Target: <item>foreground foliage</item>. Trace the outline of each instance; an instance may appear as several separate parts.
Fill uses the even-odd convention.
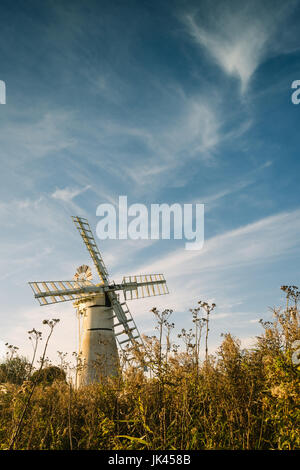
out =
[[[297,305],[298,291],[293,286],[285,289],[288,301],[285,310],[274,310],[274,322],[261,322],[264,331],[257,339],[255,347],[250,350],[241,349],[239,341],[228,333],[224,335],[223,342],[216,355],[208,355],[208,327],[209,317],[214,307],[202,302],[191,312],[194,328],[188,331],[183,330],[179,336],[185,344],[184,352],[171,342],[170,335],[174,325],[169,323],[170,309],[163,312],[152,309],[157,321],[158,337],[145,337],[145,350],[141,359],[148,363],[148,373],[144,373],[141,368],[125,368],[122,375],[105,383],[89,386],[76,390],[71,384],[66,382],[64,373],[55,375],[53,382],[53,368],[51,374],[36,372],[28,375],[21,385],[11,369],[13,358],[8,357],[10,367],[0,366],[2,372],[0,390],[0,448],[31,449],[202,449],[300,449],[299,370],[292,361],[293,345],[300,339],[299,316]],[[199,360],[202,331],[204,332],[205,360]],[[21,367],[18,359],[15,366],[24,374],[29,366]],[[5,370],[9,371],[9,375],[3,380]],[[294,300],[293,305],[289,305],[289,300]],[[34,373],[39,380],[34,380]]]

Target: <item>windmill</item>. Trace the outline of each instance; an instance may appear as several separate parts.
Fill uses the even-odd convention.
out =
[[[47,281],[29,282],[35,297],[41,306],[62,302],[71,301],[76,309],[79,321],[79,356],[83,361],[83,366],[77,375],[77,385],[83,385],[98,382],[105,377],[117,375],[119,367],[118,343],[120,349],[125,353],[133,349],[140,348],[143,343],[136,324],[125,301],[170,293],[169,292],[163,274],[150,274],[124,277],[121,283],[117,284],[111,281],[87,219],[76,217],[72,218],[88,250],[96,269],[99,279],[98,283],[93,283],[91,269],[86,265],[79,266],[72,281]],[[124,302],[120,301],[120,292],[123,292]],[[129,362],[134,360],[133,356],[128,358]]]

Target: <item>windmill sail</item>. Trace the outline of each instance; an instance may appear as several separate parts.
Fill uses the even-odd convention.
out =
[[[81,298],[86,295],[95,293],[98,289],[91,281],[48,281],[28,282],[34,293],[35,298],[37,299],[41,306],[51,304],[62,302],[71,301]]]
[[[129,276],[123,277],[124,292],[124,296],[126,300],[131,300],[153,296],[162,295],[168,294],[169,292],[166,282],[164,278],[163,274],[150,274],[146,275]],[[132,283],[136,283],[135,287],[131,287]],[[130,288],[126,288],[127,283]]]
[[[143,344],[143,342],[135,322],[126,303],[127,302],[120,303],[117,298],[116,294],[112,292],[108,295],[112,297],[111,298],[112,307],[114,311],[114,329],[115,335],[120,348],[124,353],[128,347],[141,347]]]
[[[108,273],[97,245],[87,219],[82,218],[78,217],[72,217],[73,220],[91,256],[97,271],[101,280],[103,284],[108,284]]]

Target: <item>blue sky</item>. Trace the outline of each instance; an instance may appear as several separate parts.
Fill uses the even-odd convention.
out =
[[[6,82],[7,104],[0,106],[0,131],[1,309],[0,354],[6,342],[19,346],[25,355],[31,352],[26,332],[33,327],[39,328],[44,318],[59,317],[60,321],[48,355],[54,359],[57,350],[71,352],[76,349],[76,318],[71,304],[40,308],[35,302],[27,282],[31,280],[71,279],[78,265],[91,262],[70,217],[76,215],[87,217],[95,231],[97,205],[106,202],[117,203],[119,195],[128,195],[128,203],[205,203],[205,245],[200,252],[186,252],[183,241],[97,241],[112,278],[116,280],[127,274],[163,272],[168,280],[170,296],[131,302],[130,306],[141,332],[152,334],[153,318],[149,310],[152,306],[173,308],[177,329],[192,326],[188,310],[202,300],[214,301],[217,305],[211,324],[210,349],[214,350],[220,343],[222,332],[232,331],[246,347],[260,331],[258,319],[271,317],[268,307],[282,303],[281,284],[298,284],[300,255],[299,140],[300,107],[291,103],[291,83],[300,78],[300,1],[143,1],[14,1],[1,1],[0,60],[0,79]]]

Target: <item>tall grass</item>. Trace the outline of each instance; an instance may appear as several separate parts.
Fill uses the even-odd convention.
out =
[[[229,333],[223,334],[223,341],[216,354],[210,356],[208,348],[209,315],[213,315],[213,306],[201,301],[197,308],[191,310],[191,329],[181,331],[179,340],[183,340],[184,348],[180,348],[170,340],[174,324],[169,322],[173,311],[152,309],[157,322],[158,337],[144,337],[145,350],[137,352],[140,362],[148,365],[148,373],[144,372],[143,368],[125,365],[120,376],[101,383],[76,389],[64,380],[44,381],[32,380],[32,375],[21,383],[3,376],[4,362],[1,379],[3,383],[0,393],[0,449],[6,449],[13,445],[15,449],[189,449],[300,449],[299,368],[292,363],[293,342],[300,339],[299,314],[297,303],[299,293],[295,286],[283,286],[288,300],[285,309],[274,309],[272,322],[261,322],[262,332],[251,350],[241,348],[240,341]],[[61,368],[67,368],[64,355],[60,352]],[[204,349],[204,361],[200,360],[200,348]],[[29,363],[30,372],[33,366]]]

